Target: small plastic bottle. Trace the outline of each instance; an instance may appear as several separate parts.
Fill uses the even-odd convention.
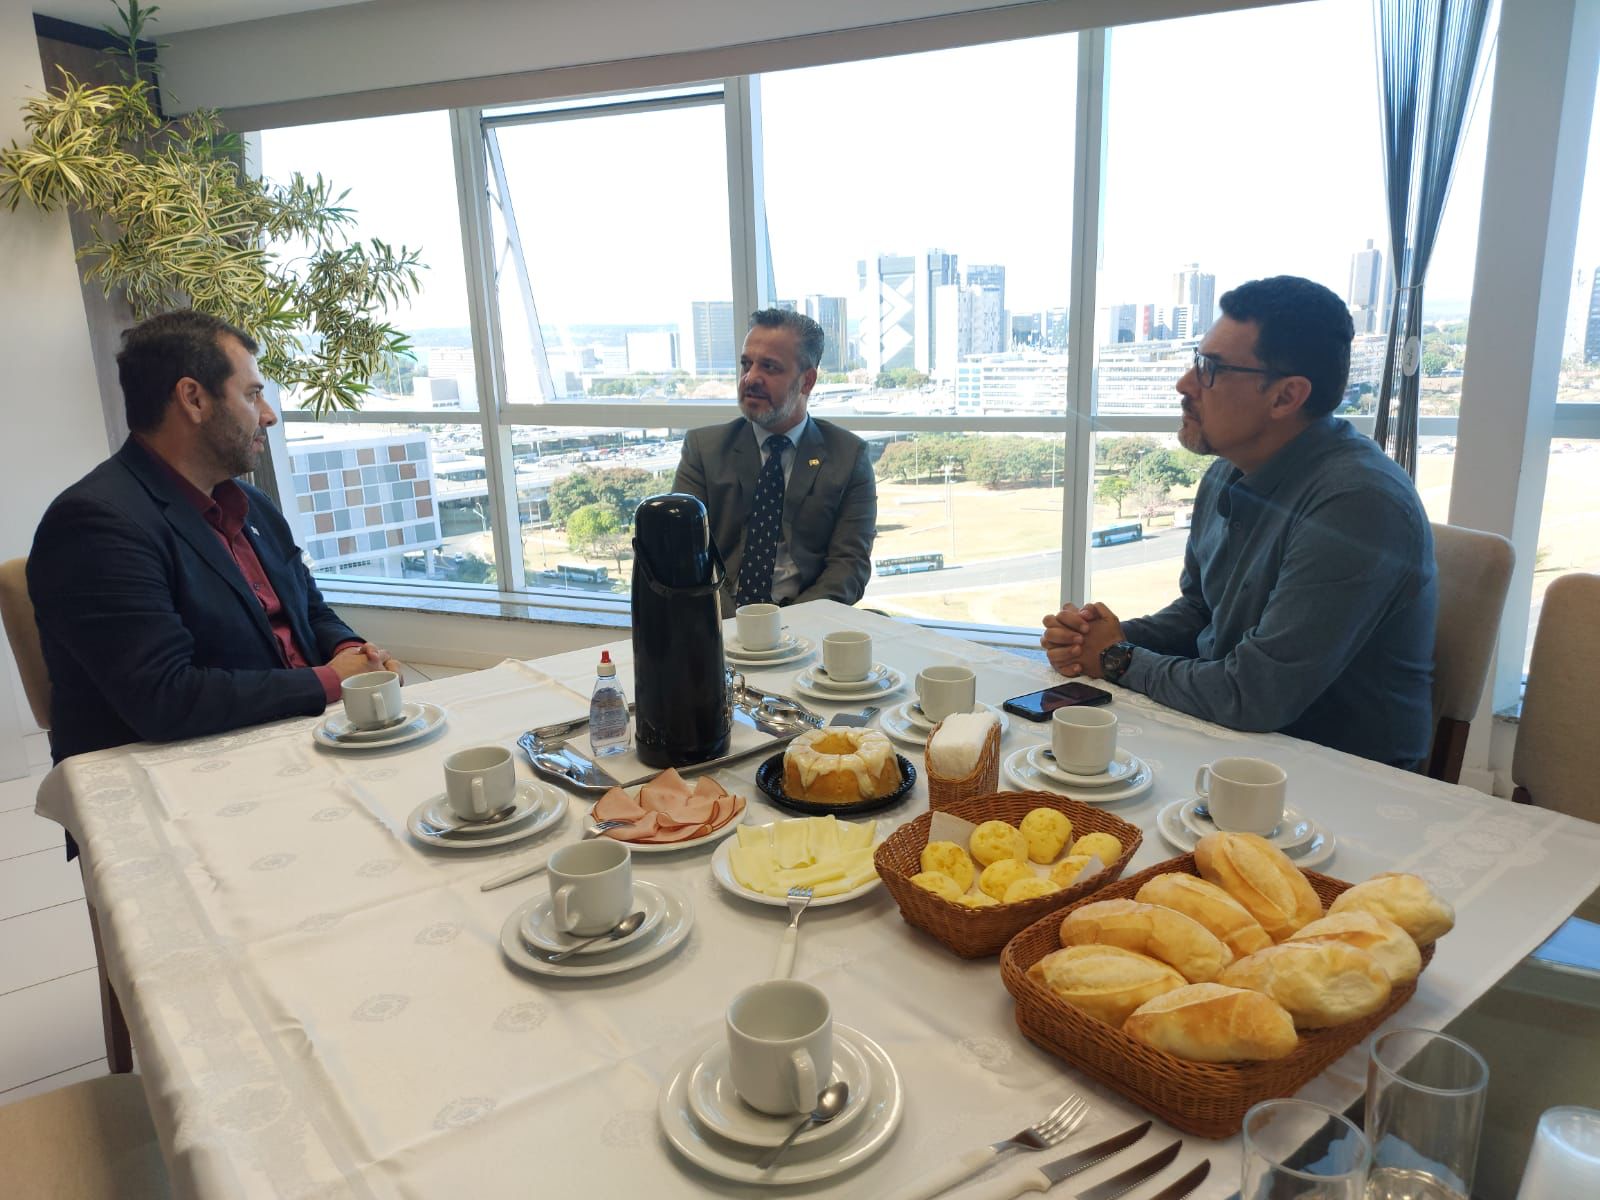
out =
[[[625,752],[629,747],[631,736],[631,724],[625,695],[616,678],[616,669],[607,651],[602,651],[590,705],[589,733],[591,748],[596,757],[604,757]]]

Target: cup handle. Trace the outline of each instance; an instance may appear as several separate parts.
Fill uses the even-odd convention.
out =
[[[556,924],[563,932],[571,932],[581,915],[570,910],[569,904],[576,886],[569,884],[552,891],[552,912]]]
[[[470,782],[471,809],[473,817],[481,819],[489,815],[490,807],[486,793],[485,782],[482,777],[474,777]]]
[[[810,1055],[802,1050],[794,1050],[789,1057],[793,1073],[791,1081],[792,1089],[790,1099],[794,1106],[793,1111],[797,1113],[810,1113],[816,1105],[816,1098],[820,1090],[817,1072]]]
[[[1210,765],[1202,765],[1196,772],[1194,787],[1196,794],[1200,799],[1209,801]]]
[[[383,695],[378,692],[371,693],[371,699],[375,722],[380,725],[388,723],[391,719]]]

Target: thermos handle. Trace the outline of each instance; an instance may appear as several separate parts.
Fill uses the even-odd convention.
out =
[[[660,582],[655,571],[638,539],[634,537],[632,544],[635,556],[636,570],[641,573],[645,583],[655,594],[668,599],[679,596],[694,596],[713,595],[719,592],[726,575],[726,569],[714,541],[707,541],[714,568],[712,580],[706,584],[680,588],[670,588]]]

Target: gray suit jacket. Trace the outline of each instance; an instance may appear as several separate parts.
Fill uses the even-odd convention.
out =
[[[785,496],[782,534],[800,574],[800,591],[793,603],[826,598],[853,605],[861,598],[871,573],[871,552],[875,537],[877,508],[875,481],[865,442],[848,431],[813,416],[800,440]],[[745,527],[761,463],[759,447],[747,420],[741,417],[730,423],[691,430],[685,437],[674,489],[698,497],[707,506],[712,537],[728,568],[723,593],[723,611],[732,612],[734,591],[742,558]]]

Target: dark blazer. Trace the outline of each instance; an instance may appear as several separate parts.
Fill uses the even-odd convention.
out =
[[[827,598],[853,605],[861,598],[871,574],[871,551],[875,539],[877,507],[875,481],[865,441],[832,423],[812,417],[801,437],[785,495],[782,536],[799,571],[801,591],[791,603]],[[750,423],[742,417],[727,424],[690,430],[686,436],[673,488],[699,497],[707,506],[713,539],[724,560],[728,576],[723,589],[723,610],[730,613],[742,555],[745,526],[761,463],[760,450]]]
[[[54,759],[130,742],[178,740],[325,710],[324,688],[312,670],[282,668],[278,645],[259,601],[217,535],[144,449],[130,438],[119,451],[54,500],[38,527],[28,562],[28,581],[52,687],[51,744]],[[241,483],[250,501],[245,530],[305,655],[314,664],[325,663],[340,643],[360,639],[326,605],[305,567],[286,520],[261,491]]]

